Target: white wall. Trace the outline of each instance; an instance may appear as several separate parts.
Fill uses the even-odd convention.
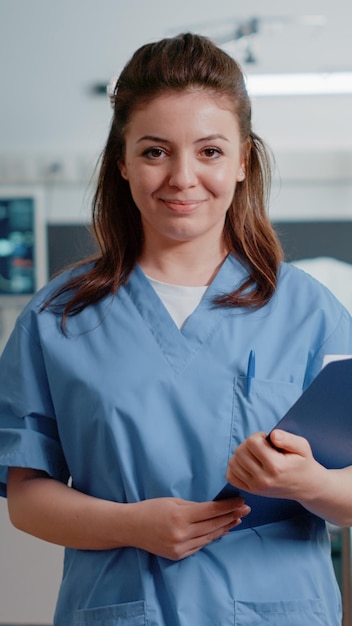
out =
[[[87,221],[91,192],[87,182],[106,138],[111,113],[107,99],[90,96],[89,88],[93,82],[107,80],[118,71],[136,48],[144,42],[166,35],[171,30],[181,30],[207,22],[211,24],[234,15],[252,15],[257,12],[277,15],[292,10],[289,2],[284,8],[281,0],[267,0],[264,9],[260,0],[247,0],[245,6],[237,0],[222,0],[201,2],[153,0],[30,0],[0,0],[0,186],[10,184],[40,187],[44,195],[47,221]],[[352,125],[350,121],[352,97],[256,99],[253,103],[255,128],[268,142],[276,153],[281,181],[276,177],[272,199],[271,214],[274,219],[352,218]],[[62,549],[29,537],[11,528],[8,521],[5,500],[0,503],[0,622],[51,623],[62,566]],[[329,9],[330,3],[323,0],[296,0],[294,13],[320,13]],[[0,352],[12,327],[17,311],[0,311]],[[338,16],[341,2],[337,0],[333,8]],[[349,26],[348,19],[342,20],[341,28]],[[299,57],[299,49],[292,52]]]

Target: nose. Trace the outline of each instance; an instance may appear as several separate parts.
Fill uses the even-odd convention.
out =
[[[196,166],[197,165],[191,157],[185,154],[176,156],[170,162],[169,185],[180,189],[184,189],[192,187],[196,185],[198,180]]]

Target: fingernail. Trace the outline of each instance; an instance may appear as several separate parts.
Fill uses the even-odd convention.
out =
[[[274,433],[275,440],[278,442],[281,442],[283,439],[283,435],[282,431],[278,430],[275,430]]]
[[[246,515],[250,513],[251,512],[251,508],[247,505],[245,505],[240,509],[241,515]]]

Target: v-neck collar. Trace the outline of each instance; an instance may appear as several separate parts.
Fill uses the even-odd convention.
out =
[[[229,310],[224,307],[215,306],[213,302],[216,297],[233,291],[247,275],[245,268],[233,255],[229,255],[225,260],[203,296],[199,304],[183,325],[182,329],[178,329],[170,315],[139,265],[136,266],[128,282],[124,287],[158,344],[168,362],[178,372],[182,371],[212,333],[219,321],[219,315],[223,315]]]

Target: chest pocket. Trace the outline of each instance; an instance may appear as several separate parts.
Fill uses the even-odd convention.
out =
[[[309,600],[285,601],[264,603],[258,602],[235,602],[235,626],[261,626],[268,624],[271,626],[329,626],[328,618],[324,613],[323,608],[319,599],[313,599]]]
[[[302,389],[297,384],[283,381],[271,380],[264,380],[256,378],[251,380],[250,389],[248,394],[247,387],[247,378],[243,376],[238,376],[234,378],[233,393],[233,405],[230,455],[242,441],[255,432],[260,431],[269,432],[277,423],[294,403],[302,393]]]
[[[90,609],[80,610],[76,612],[74,623],[75,626],[145,626],[146,622],[145,613],[145,603],[142,601],[135,601],[137,602],[126,603],[112,606],[108,606]]]

